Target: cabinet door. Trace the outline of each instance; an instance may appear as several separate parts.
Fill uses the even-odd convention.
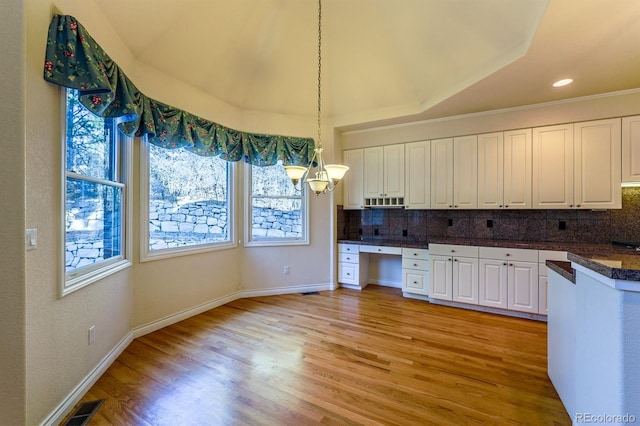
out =
[[[503,139],[503,133],[499,132],[498,133],[484,134],[478,136],[478,208],[485,209],[495,209],[503,207],[504,180],[503,173],[504,158]]]
[[[386,197],[404,197],[405,167],[405,148],[404,144],[399,144],[395,145],[383,146],[383,189]]]
[[[640,116],[635,116],[622,118],[622,182],[640,182]]]
[[[470,209],[477,208],[477,163],[478,159],[477,148],[477,135],[461,137],[454,138],[454,143],[453,154],[454,158],[453,165],[453,188],[454,208],[465,209]]]
[[[384,148],[382,147],[364,148],[364,198],[373,198],[382,197],[384,193],[383,184],[384,186]]]
[[[508,264],[508,275],[507,279],[508,283],[508,309],[532,313],[538,313],[539,296],[538,285],[538,267],[537,263],[523,262],[516,262],[510,261]]]
[[[574,123],[574,177],[575,208],[621,208],[621,118]]]
[[[429,296],[432,298],[447,300],[452,300],[452,258],[448,256],[430,255],[430,262],[429,289]]]
[[[342,181],[343,187],[343,209],[362,209],[364,196],[363,191],[364,152],[363,149],[356,149],[354,150],[347,150],[343,152],[343,161],[349,168],[349,170]]]
[[[478,304],[478,259],[459,257],[454,257],[453,260],[452,283],[452,300],[459,302],[473,304]]]
[[[548,295],[547,297],[548,289],[548,276],[539,276],[539,306],[538,313],[544,315],[548,315]]]
[[[532,129],[522,129],[504,133],[504,208],[517,209],[530,209],[532,205]]]
[[[407,209],[429,209],[431,204],[430,195],[430,171],[431,167],[430,160],[430,141],[422,141],[405,144],[405,205]]]
[[[431,140],[431,209],[446,209],[453,208],[453,139],[449,139]]]
[[[573,207],[573,178],[574,174],[573,167],[573,124],[543,127],[533,129],[533,208],[564,209]]]
[[[508,289],[507,281],[508,277],[507,274],[508,270],[507,261],[486,259],[479,259],[479,305],[505,309],[508,309],[507,293]]]

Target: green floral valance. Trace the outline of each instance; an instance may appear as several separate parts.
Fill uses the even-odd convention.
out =
[[[130,136],[147,136],[150,143],[166,148],[184,148],[199,155],[212,156],[218,155],[230,162],[243,160],[251,164],[265,166],[276,164],[281,159],[285,165],[308,165],[313,155],[314,139],[247,133],[231,129],[150,98],[141,93],[74,17],[66,15],[55,15],[50,22],[44,68],[44,79],[58,85],[79,90],[80,102],[96,114],[103,117],[122,118],[119,127],[122,132]]]

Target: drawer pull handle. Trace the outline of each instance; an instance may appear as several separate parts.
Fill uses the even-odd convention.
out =
[[[419,267],[417,266],[419,265],[414,263],[413,266],[415,267]]]
[[[418,282],[416,281],[412,282],[415,284],[418,284]]]
[[[508,253],[506,253],[507,258],[509,256],[511,255]]]
[[[414,252],[413,254],[414,256],[418,256],[418,253]]]
[[[379,248],[377,251],[379,252],[383,250]]]

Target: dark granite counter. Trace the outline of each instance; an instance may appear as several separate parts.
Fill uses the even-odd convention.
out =
[[[556,272],[571,282],[575,284],[576,280],[575,275],[575,270],[571,267],[571,262],[564,261],[546,260],[546,266],[550,269]]]
[[[616,247],[608,244],[591,244],[525,241],[519,241],[484,239],[452,238],[437,237],[430,239],[428,243],[424,242],[414,242],[402,240],[373,239],[353,240],[339,240],[338,243],[348,243],[362,245],[373,245],[427,249],[430,243],[493,247],[516,248],[525,249],[567,251],[569,260],[594,271],[606,277],[619,280],[640,281],[640,252],[632,249]]]

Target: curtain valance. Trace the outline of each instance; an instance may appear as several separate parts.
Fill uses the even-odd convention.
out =
[[[65,15],[54,15],[49,27],[44,70],[44,80],[58,85],[79,90],[80,103],[99,116],[122,119],[118,129],[130,136],[147,136],[150,143],[166,148],[184,148],[194,153],[205,156],[218,155],[228,161],[243,160],[251,164],[265,166],[276,164],[281,159],[285,165],[308,165],[313,156],[314,144],[313,139],[241,132],[210,121],[150,98],[141,93],[118,66],[104,51],[73,16]]]

